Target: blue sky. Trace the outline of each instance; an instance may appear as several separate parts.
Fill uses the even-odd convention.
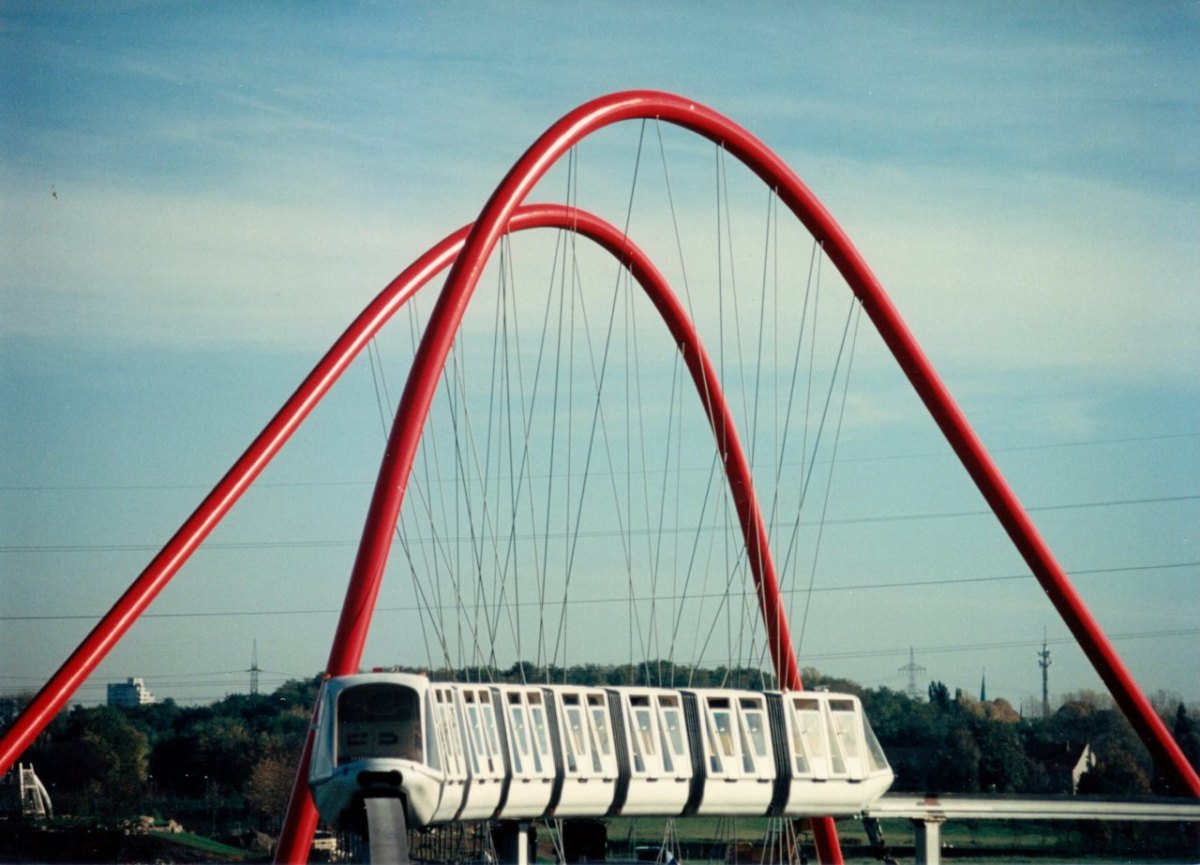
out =
[[[1144,686],[1200,701],[1195,659],[1200,655],[1200,189],[1197,43],[1200,15],[1194,4],[744,4],[734,16],[723,4],[367,4],[355,5],[0,4],[0,459],[0,690],[31,688],[45,679],[195,506],[360,308],[416,255],[475,215],[513,160],[555,118],[593,96],[630,87],[677,91],[729,115],[774,148],[817,193],[871,263],[1096,614]],[[930,677],[973,691],[986,667],[990,692],[1017,701],[1040,690],[1035,653],[1044,628],[1053,642],[1052,692],[1101,687],[1005,541],[991,525],[903,382],[865,336],[837,467],[800,660],[869,684],[897,685],[911,645]],[[102,666],[80,699],[100,699],[104,682],[142,674],[161,695],[196,701],[244,687],[253,640],[271,683],[322,667],[382,446],[375,386],[366,362],[358,364],[234,514]],[[629,125],[581,151],[581,203],[621,222],[639,128]],[[667,130],[682,230],[703,224],[712,196],[686,190],[685,177],[711,170],[711,150]],[[365,664],[419,663],[407,612],[380,613]],[[579,642],[616,661],[605,632],[630,628],[614,611],[581,614]],[[662,261],[673,254],[669,225],[639,210],[630,232]],[[394,389],[403,375],[403,339],[380,345]],[[404,580],[390,575],[380,605],[405,606]],[[608,589],[585,569],[577,591],[596,599]],[[561,171],[538,197],[561,199]]]

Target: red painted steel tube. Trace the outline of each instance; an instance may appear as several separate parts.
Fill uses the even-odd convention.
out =
[[[556,224],[594,241],[620,261],[640,284],[660,314],[681,353],[695,385],[719,449],[743,533],[762,615],[775,637],[771,642],[772,656],[784,687],[795,690],[803,688],[769,546],[766,525],[754,490],[751,468],[715,369],[692,322],[667,282],[647,256],[613,225],[586,212],[561,206],[550,206],[559,216]],[[394,533],[416,452],[408,453],[396,442],[408,428],[424,425],[404,415],[403,404],[396,416],[374,494],[327,669],[330,676],[357,672]],[[311,728],[298,769],[275,861],[280,862],[303,862],[316,820],[306,781],[313,736]],[[419,350],[409,377],[441,374],[441,368],[427,368]]]

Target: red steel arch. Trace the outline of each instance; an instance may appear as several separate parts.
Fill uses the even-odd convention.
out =
[[[840,226],[794,172],[755,136],[711,108],[676,95],[654,91],[628,91],[600,97],[568,113],[538,138],[509,171],[483,209],[452,268],[430,318],[402,396],[356,562],[345,612],[336,637],[335,652],[360,653],[386,561],[408,478],[439,377],[467,305],[489,257],[514,212],[549,168],[572,146],[598,129],[628,119],[658,119],[689,129],[727,149],[773,189],[822,246],[857,297],[923,402],[1059,613],[1147,747],[1183,790],[1200,797],[1200,780],[1079,595],[873,273]],[[772,647],[779,644],[780,624],[786,625],[779,596],[760,587],[760,602]],[[840,861],[833,820],[813,821],[822,861]],[[753,566],[766,575],[771,567],[764,539],[746,545]],[[783,687],[801,687],[794,662],[777,670]],[[284,835],[292,828],[292,808]]]

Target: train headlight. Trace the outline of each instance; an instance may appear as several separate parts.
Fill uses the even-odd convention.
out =
[[[391,787],[401,787],[403,780],[402,774],[399,770],[383,771],[372,771],[366,770],[358,773],[356,780],[360,787],[368,788],[384,786]]]

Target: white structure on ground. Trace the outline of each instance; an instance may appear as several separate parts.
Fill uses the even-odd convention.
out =
[[[45,787],[34,771],[32,764],[27,765],[18,763],[14,768],[0,776],[0,811],[19,813],[24,817],[45,818],[53,816],[53,810],[50,797]]]

